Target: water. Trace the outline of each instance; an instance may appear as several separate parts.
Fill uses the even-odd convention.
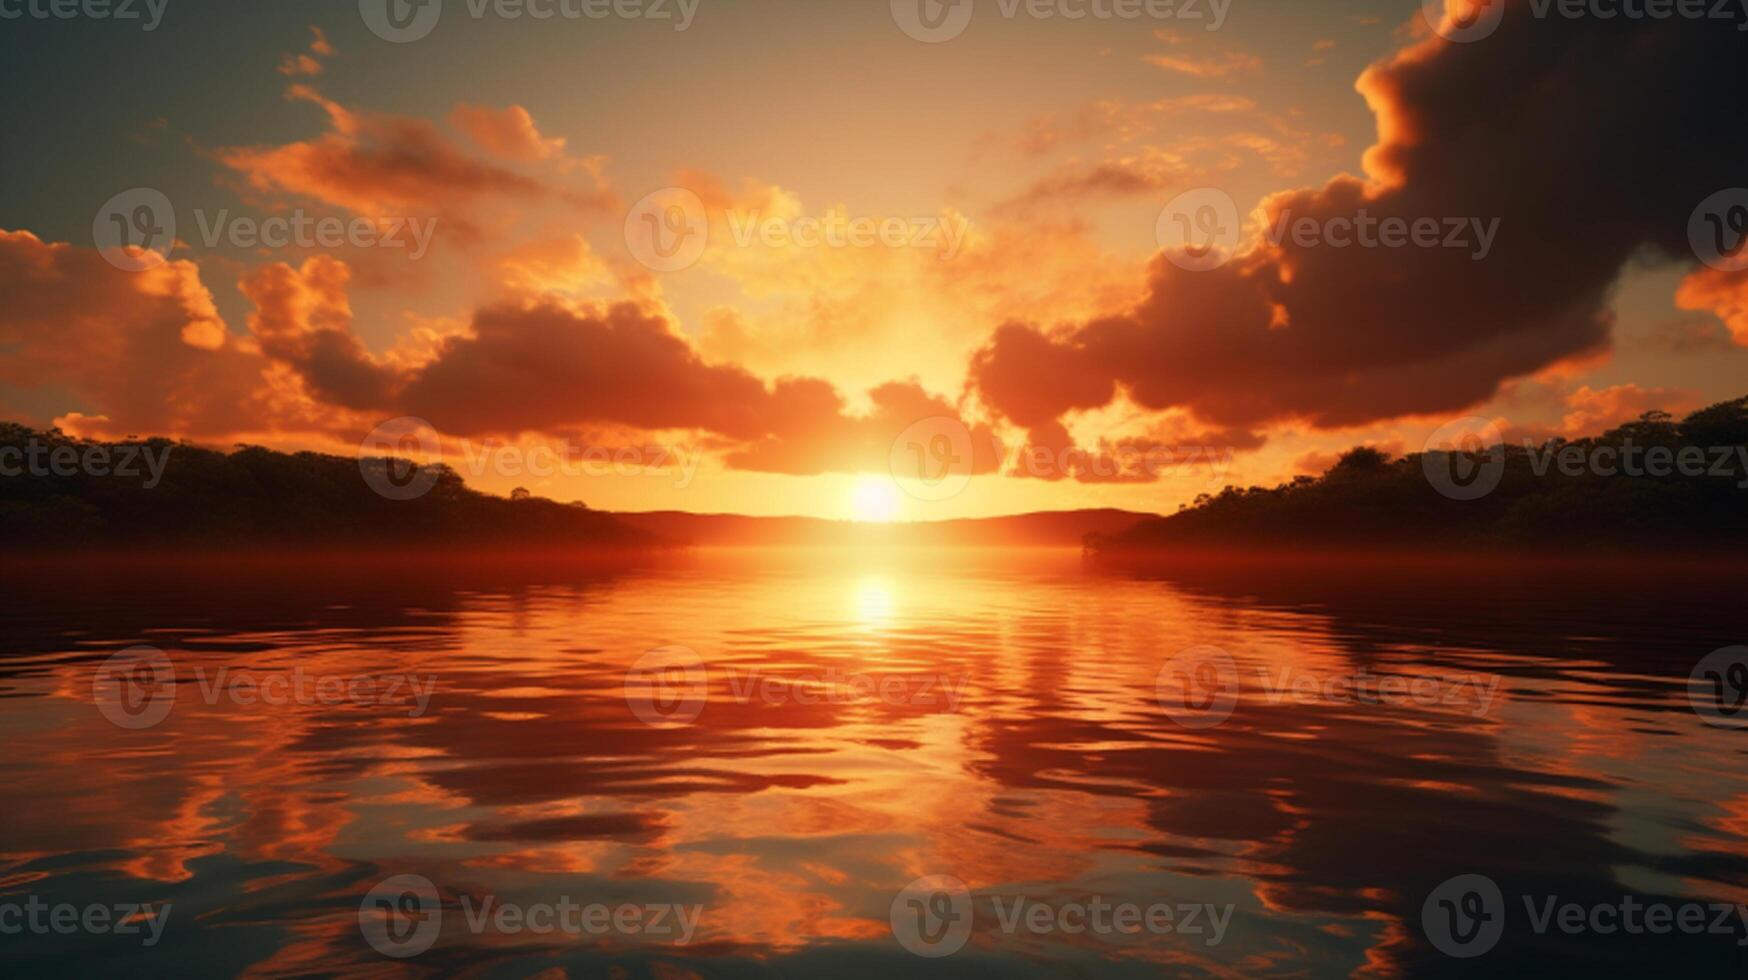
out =
[[[1748,921],[1705,910],[1707,931],[1609,931],[1598,906],[1748,902],[1748,732],[1709,724],[1690,706],[1688,676],[1703,655],[1748,638],[1733,576],[1640,568],[1599,576],[1541,571],[1228,567],[1150,573],[1098,571],[1063,553],[718,553],[640,570],[378,562],[222,568],[11,569],[5,576],[0,856],[0,956],[7,975],[376,975],[465,972],[484,976],[1326,976],[1577,970],[1603,975],[1743,970]],[[130,919],[131,936],[80,921],[63,934],[35,904]],[[1453,958],[1428,939],[1428,914],[1480,944],[1483,958]],[[1444,885],[1463,874],[1486,876],[1499,900]],[[1577,931],[1536,917],[1576,904]]]

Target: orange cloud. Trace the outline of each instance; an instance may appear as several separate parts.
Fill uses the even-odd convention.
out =
[[[1152,54],[1144,56],[1143,61],[1165,70],[1201,78],[1223,78],[1229,75],[1256,72],[1264,66],[1260,57],[1243,52],[1229,50],[1203,55],[1177,54]],[[1185,39],[1172,31],[1158,30],[1154,35],[1161,41],[1174,48],[1185,44]]]
[[[1607,350],[1613,321],[1609,293],[1623,265],[1639,255],[1687,256],[1686,217],[1697,201],[1736,182],[1748,134],[1719,125],[1704,105],[1672,107],[1658,92],[1675,83],[1690,91],[1721,91],[1748,41],[1740,32],[1707,30],[1705,25],[1558,23],[1509,13],[1485,44],[1460,46],[1432,37],[1365,73],[1358,86],[1378,115],[1379,140],[1364,156],[1369,180],[1342,176],[1318,188],[1279,193],[1263,201],[1263,216],[1326,229],[1359,221],[1435,222],[1438,243],[1332,247],[1331,239],[1259,239],[1218,267],[1196,271],[1177,264],[1175,251],[1154,258],[1142,298],[1122,315],[1088,319],[1063,331],[1014,324],[999,330],[973,361],[973,381],[996,415],[1027,425],[1102,406],[1120,392],[1144,409],[1184,408],[1211,425],[1239,428],[1298,420],[1319,428],[1343,428],[1410,415],[1452,412],[1483,403],[1506,381]],[[1574,53],[1553,63],[1539,53],[1552,43]],[[1462,228],[1456,247],[1445,247],[1453,220]],[[1483,255],[1477,251],[1490,226],[1494,233]],[[1588,165],[1609,159],[1606,173]]]
[[[254,190],[310,198],[367,217],[441,216],[451,230],[468,234],[477,228],[467,209],[486,196],[537,198],[552,192],[539,181],[467,155],[428,121],[405,117],[354,112],[305,86],[292,86],[287,97],[320,105],[329,117],[331,131],[313,139],[276,146],[234,147],[217,151],[219,162],[243,175]]]
[[[1676,294],[1676,305],[1683,310],[1712,312],[1720,318],[1728,329],[1735,344],[1739,346],[1748,346],[1748,273],[1727,271],[1710,267],[1702,267],[1691,272],[1681,283]]]
[[[449,124],[464,133],[477,145],[491,154],[511,161],[532,162],[548,159],[563,153],[565,140],[542,137],[529,111],[517,104],[498,110],[464,103],[456,106],[448,118]]]
[[[135,273],[112,267],[97,251],[44,242],[29,232],[0,232],[0,318],[0,383],[19,389],[63,389],[79,401],[80,417],[93,424],[105,419],[123,433],[230,433],[261,423],[269,410],[257,393],[264,360],[228,333],[193,262],[172,261]]]
[[[518,246],[503,254],[496,263],[501,283],[515,293],[569,292],[583,287],[607,282],[610,278],[607,266],[591,249],[586,239],[580,233],[556,238],[537,240]]]
[[[1599,389],[1582,386],[1566,397],[1567,411],[1561,423],[1561,434],[1573,438],[1599,433],[1638,418],[1645,412],[1659,410],[1681,415],[1701,407],[1703,400],[1698,392],[1684,389],[1648,387],[1627,383]]]
[[[393,371],[378,364],[351,331],[352,313],[345,290],[351,274],[345,264],[328,256],[315,256],[296,269],[285,263],[274,263],[258,270],[239,283],[243,294],[257,306],[248,323],[264,354],[293,368],[305,381],[311,395],[331,404],[359,411],[385,408],[396,380]]]
[[[331,57],[336,53],[334,48],[320,27],[312,25],[310,29],[315,37],[306,52],[285,55],[277,69],[280,74],[293,77],[319,75],[324,69],[323,59]]]

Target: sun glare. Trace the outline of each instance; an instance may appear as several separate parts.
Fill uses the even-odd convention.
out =
[[[890,479],[877,476],[864,476],[858,478],[853,486],[850,507],[852,519],[861,522],[889,522],[896,519],[900,503],[897,489]]]

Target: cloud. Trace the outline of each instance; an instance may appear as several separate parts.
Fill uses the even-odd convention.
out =
[[[894,440],[912,423],[936,417],[962,422],[956,408],[913,382],[889,382],[870,391],[871,410],[853,413],[833,384],[817,378],[791,377],[768,383],[738,366],[709,363],[662,318],[633,303],[578,303],[551,296],[507,301],[476,311],[465,331],[435,338],[424,361],[400,364],[370,354],[351,332],[352,313],[345,294],[349,270],[338,260],[317,256],[295,269],[282,262],[264,267],[243,281],[242,290],[257,307],[249,323],[263,354],[295,371],[312,397],[346,409],[420,417],[445,434],[464,437],[563,433],[579,429],[702,432],[724,451],[729,468],[792,474],[875,471],[887,469]],[[980,473],[994,470],[994,433],[982,426],[977,431]]]
[[[1145,153],[1123,159],[1091,164],[1066,164],[1033,183],[1018,194],[998,204],[993,212],[1000,216],[1023,216],[1038,206],[1060,202],[1075,205],[1100,197],[1130,197],[1152,194],[1171,186],[1181,184],[1197,174],[1180,155],[1150,148]]]
[[[1296,122],[1296,112],[1264,112],[1253,99],[1237,95],[1201,93],[1135,103],[1101,99],[1068,111],[1042,114],[1028,121],[1012,142],[1023,158],[1037,158],[1066,145],[1095,144],[1099,159],[1068,159],[992,209],[996,216],[1028,216],[1039,206],[1058,203],[1076,205],[1094,198],[1153,195],[1168,188],[1215,182],[1221,174],[1237,171],[1252,157],[1265,163],[1276,176],[1294,178],[1311,164],[1314,157],[1346,143],[1340,134],[1309,132]]]
[[[1676,304],[1680,309],[1712,312],[1722,320],[1736,346],[1748,347],[1748,273],[1738,271],[1732,272],[1710,267],[1695,269],[1681,282],[1676,295]]]
[[[336,52],[321,28],[313,25],[310,28],[315,38],[305,52],[285,55],[277,69],[279,73],[291,77],[320,75],[324,69],[323,59],[332,57]]]
[[[331,131],[315,138],[276,146],[230,147],[215,152],[219,162],[244,176],[249,186],[258,192],[293,195],[323,202],[365,217],[410,217],[441,216],[449,230],[467,234],[477,231],[477,223],[469,214],[470,207],[488,196],[534,199],[552,192],[538,180],[468,155],[429,121],[408,117],[356,112],[326,98],[307,86],[297,85],[288,90],[287,98],[312,102],[327,112]]]
[[[1371,218],[1497,220],[1497,236],[1486,259],[1476,261],[1472,247],[1352,247],[1260,241],[1216,270],[1188,271],[1161,254],[1151,263],[1144,296],[1126,312],[1049,331],[1027,324],[1006,324],[972,360],[973,383],[995,414],[1030,427],[1067,413],[1102,406],[1120,391],[1143,409],[1185,408],[1214,426],[1252,427],[1291,419],[1335,429],[1408,415],[1452,412],[1487,401],[1504,381],[1607,350],[1613,318],[1608,306],[1614,281],[1629,260],[1691,260],[1685,233],[1691,209],[1716,190],[1741,184],[1748,131],[1719,123],[1718,103],[1701,95],[1673,100],[1667,92],[1730,92],[1748,36],[1716,22],[1541,19],[1509,13],[1484,44],[1422,40],[1365,73],[1357,84],[1378,117],[1379,141],[1365,155],[1367,178],[1338,177],[1320,188],[1279,193],[1263,201],[1264,218],[1354,219],[1363,207]]]
[[[1660,322],[1635,340],[1635,346],[1643,350],[1674,354],[1717,353],[1738,350],[1729,331],[1712,316],[1688,316]]]
[[[1170,434],[1158,433],[1098,438],[1091,447],[1081,446],[1063,423],[1052,421],[1030,429],[1024,445],[1011,455],[1011,462],[1004,472],[1010,477],[1039,479],[1050,483],[1070,478],[1080,484],[1151,484],[1178,470],[1204,471],[1218,475],[1226,471],[1235,452],[1257,449],[1265,442],[1260,435],[1236,430]]]
[[[1562,420],[1559,434],[1572,438],[1597,434],[1637,418],[1649,411],[1666,411],[1679,416],[1701,407],[1703,401],[1698,392],[1685,389],[1647,387],[1626,383],[1599,389],[1582,386],[1566,397],[1567,411]]]
[[[998,469],[1002,443],[990,427],[966,422],[955,407],[913,382],[888,382],[869,391],[870,410],[861,414],[849,412],[842,399],[830,385],[816,379],[791,379],[779,382],[773,392],[772,434],[728,455],[724,462],[731,468],[796,475],[893,471],[897,476],[924,477],[931,462],[925,457],[915,472],[908,468],[912,460],[898,441],[914,424],[936,422],[927,432],[947,431],[970,436],[971,457],[960,464],[971,474],[993,473]]]
[[[29,232],[0,232],[0,338],[0,383],[15,389],[44,389],[71,394],[82,411],[75,417],[91,426],[109,423],[123,434],[206,434],[242,431],[262,421],[269,409],[259,393],[265,361],[228,333],[193,262],[173,261],[134,273],[111,266],[97,251],[44,242]]]
[[[1169,54],[1152,54],[1144,56],[1144,61],[1162,69],[1199,78],[1223,78],[1229,75],[1253,73],[1263,67],[1263,61],[1257,56],[1240,51],[1228,50],[1206,54],[1193,54],[1175,51]],[[1182,36],[1170,31],[1160,30],[1154,32],[1158,39],[1175,49],[1187,43]]]
[[[1165,70],[1202,78],[1221,78],[1231,74],[1257,71],[1263,66],[1259,57],[1235,52],[1225,52],[1217,55],[1197,57],[1158,54],[1146,56],[1145,61]]]
[[[1349,449],[1340,449],[1327,451],[1319,450],[1309,451],[1295,458],[1291,463],[1293,475],[1321,476],[1334,466]],[[1380,442],[1374,441],[1364,443],[1367,447],[1375,449],[1392,459],[1399,457],[1405,452],[1405,444],[1399,439],[1391,439]]]
[[[387,407],[395,380],[392,370],[377,364],[351,330],[352,312],[345,292],[351,273],[344,263],[327,256],[315,256],[296,269],[285,263],[274,263],[258,269],[240,283],[241,292],[257,307],[248,324],[264,355],[290,365],[304,379],[312,396],[335,405],[363,412]]]
[[[730,468],[792,474],[885,470],[897,435],[913,423],[938,416],[959,421],[958,410],[911,382],[887,383],[870,391],[871,411],[855,414],[832,384],[817,378],[789,377],[768,384],[740,367],[706,362],[666,321],[631,303],[577,304],[543,300],[520,305],[500,305],[477,312],[469,335],[451,337],[439,347],[435,359],[411,372],[399,396],[399,410],[428,420],[441,431],[463,436],[561,430],[577,426],[617,425],[642,430],[698,430],[718,438],[729,449],[723,460]],[[986,445],[995,438],[984,428],[977,435]]]
[[[566,140],[543,137],[529,112],[520,105],[512,105],[500,110],[463,103],[456,106],[448,117],[449,124],[469,137],[475,144],[493,155],[515,162],[533,162],[549,159],[562,154]]]
[[[580,233],[553,238],[536,240],[512,248],[497,259],[496,264],[502,285],[517,294],[535,294],[550,292],[568,292],[609,281],[611,277],[606,264],[593,252],[586,239]]]

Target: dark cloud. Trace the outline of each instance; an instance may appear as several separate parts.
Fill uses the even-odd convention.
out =
[[[1353,219],[1362,208],[1374,219],[1464,218],[1498,222],[1496,238],[1483,260],[1469,247],[1340,248],[1267,241],[1212,271],[1186,271],[1160,255],[1150,266],[1145,296],[1129,313],[1050,332],[1023,324],[1003,327],[973,361],[972,382],[995,412],[1027,428],[1109,401],[1119,386],[1146,409],[1186,408],[1215,426],[1253,426],[1294,418],[1321,427],[1351,426],[1399,416],[1456,411],[1491,398],[1502,381],[1603,351],[1610,344],[1610,290],[1623,267],[1633,261],[1689,260],[1687,222],[1696,205],[1717,190],[1748,183],[1748,131],[1735,104],[1748,38],[1733,21],[1534,18],[1529,3],[1513,2],[1493,36],[1464,45],[1425,39],[1368,71],[1357,84],[1378,116],[1380,140],[1366,155],[1368,181],[1343,176],[1319,188],[1279,193],[1263,203],[1270,218]]]

